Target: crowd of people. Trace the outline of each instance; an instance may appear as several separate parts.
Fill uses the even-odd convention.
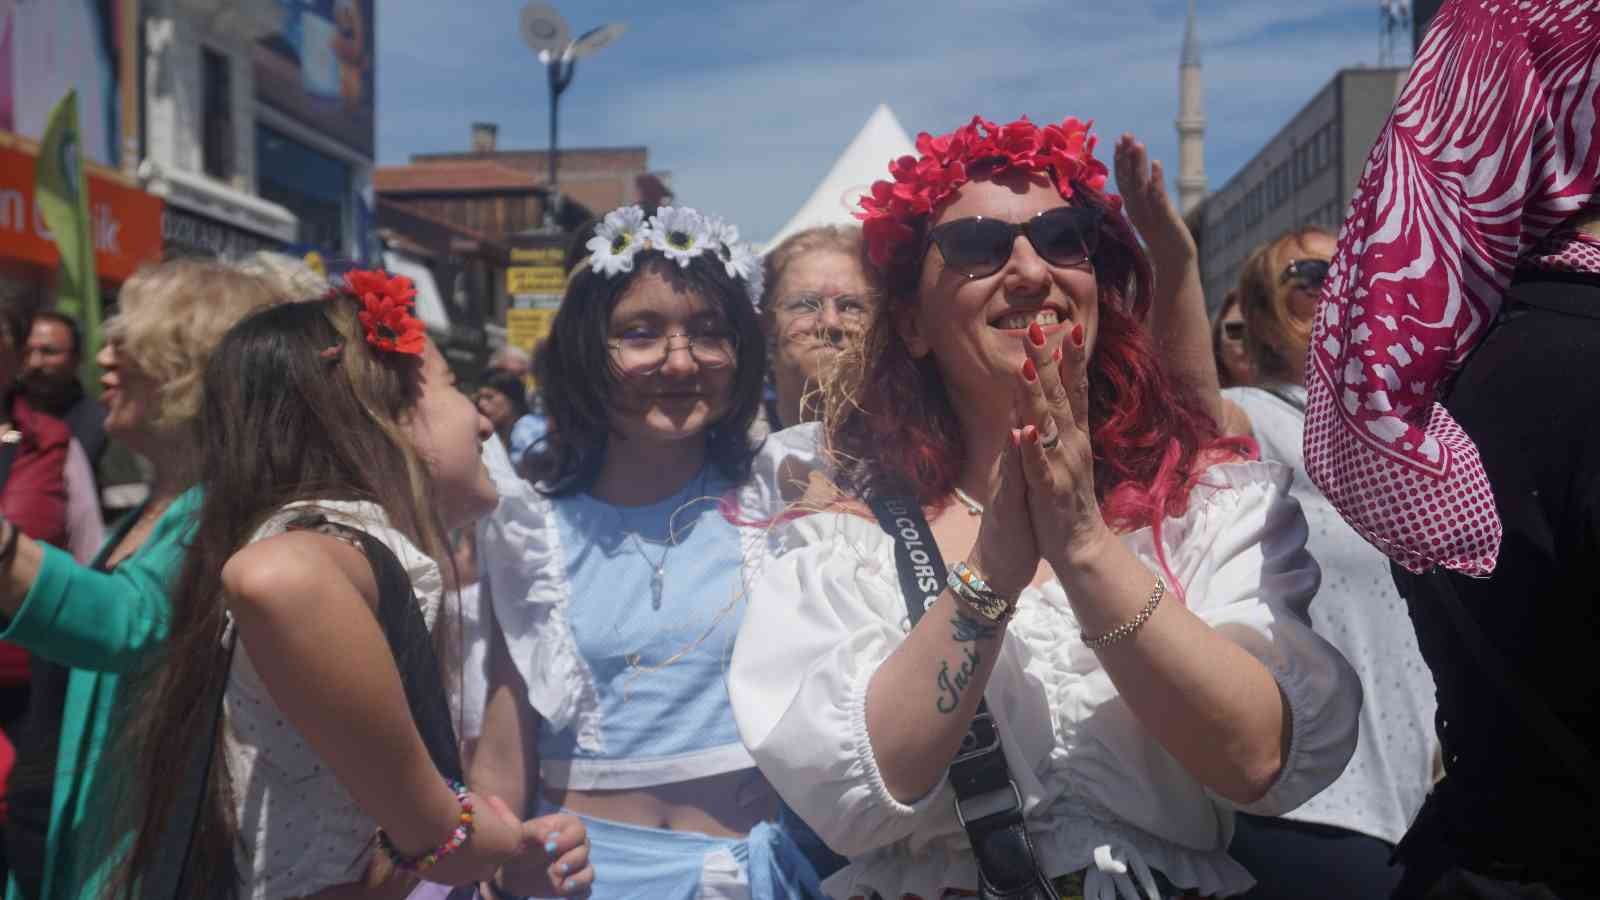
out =
[[[974,120],[918,142],[861,201],[859,225],[807,229],[761,254],[727,221],[681,205],[610,210],[576,236],[561,306],[538,348],[503,348],[468,391],[426,334],[407,278],[354,268],[327,279],[284,257],[161,262],[125,283],[99,349],[55,311],[0,325],[0,717],[7,899],[160,897],[342,900],[557,897],[897,900],[947,898],[1580,898],[1600,873],[1594,679],[1580,661],[1599,647],[1600,458],[1583,370],[1600,337],[1600,13],[1583,4],[1448,0],[1436,16],[1338,234],[1300,227],[1258,246],[1208,320],[1196,246],[1143,145],[1125,134],[1104,160],[1086,123]],[[109,446],[147,461],[146,498],[107,529],[96,478]],[[101,373],[97,398],[78,378],[90,350]]]

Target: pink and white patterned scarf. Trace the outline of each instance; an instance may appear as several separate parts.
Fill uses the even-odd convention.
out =
[[[1410,77],[1372,151],[1354,196],[1316,315],[1308,363],[1305,457],[1308,474],[1360,534],[1406,568],[1419,573],[1437,565],[1478,576],[1492,573],[1503,533],[1494,498],[1474,444],[1436,399],[1440,386],[1482,338],[1498,313],[1501,299],[1519,265],[1550,261],[1600,273],[1600,255],[1573,234],[1547,242],[1572,215],[1600,201],[1600,3],[1588,0],[1449,0],[1438,12],[1417,54]]]

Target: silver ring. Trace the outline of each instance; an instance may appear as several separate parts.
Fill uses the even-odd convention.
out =
[[[1047,439],[1041,441],[1040,445],[1041,449],[1048,450],[1054,449],[1060,442],[1060,432],[1059,428],[1057,432]]]

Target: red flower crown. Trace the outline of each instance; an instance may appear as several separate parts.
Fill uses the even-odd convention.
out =
[[[424,351],[426,333],[422,322],[413,315],[416,291],[411,280],[404,276],[391,276],[382,270],[352,270],[345,274],[345,292],[361,304],[358,318],[365,331],[366,342],[375,349],[421,357]]]
[[[976,116],[966,125],[938,138],[922,132],[915,141],[920,157],[903,156],[889,164],[892,181],[875,181],[869,195],[861,196],[857,218],[861,220],[870,259],[879,267],[887,267],[917,236],[911,222],[932,212],[975,175],[987,175],[1010,169],[1049,172],[1062,198],[1071,199],[1075,180],[1097,191],[1104,190],[1108,168],[1092,155],[1098,139],[1088,131],[1092,124],[1073,117],[1040,128],[1025,117],[1002,127]],[[1121,198],[1111,197],[1114,208]]]

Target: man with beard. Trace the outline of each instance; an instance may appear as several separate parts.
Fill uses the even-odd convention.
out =
[[[33,408],[66,423],[72,434],[65,464],[67,495],[67,533],[65,546],[80,563],[91,559],[105,536],[95,473],[103,456],[107,442],[103,424],[106,410],[85,391],[77,375],[82,356],[82,336],[76,320],[60,313],[45,311],[33,316],[23,355],[22,390]]]

